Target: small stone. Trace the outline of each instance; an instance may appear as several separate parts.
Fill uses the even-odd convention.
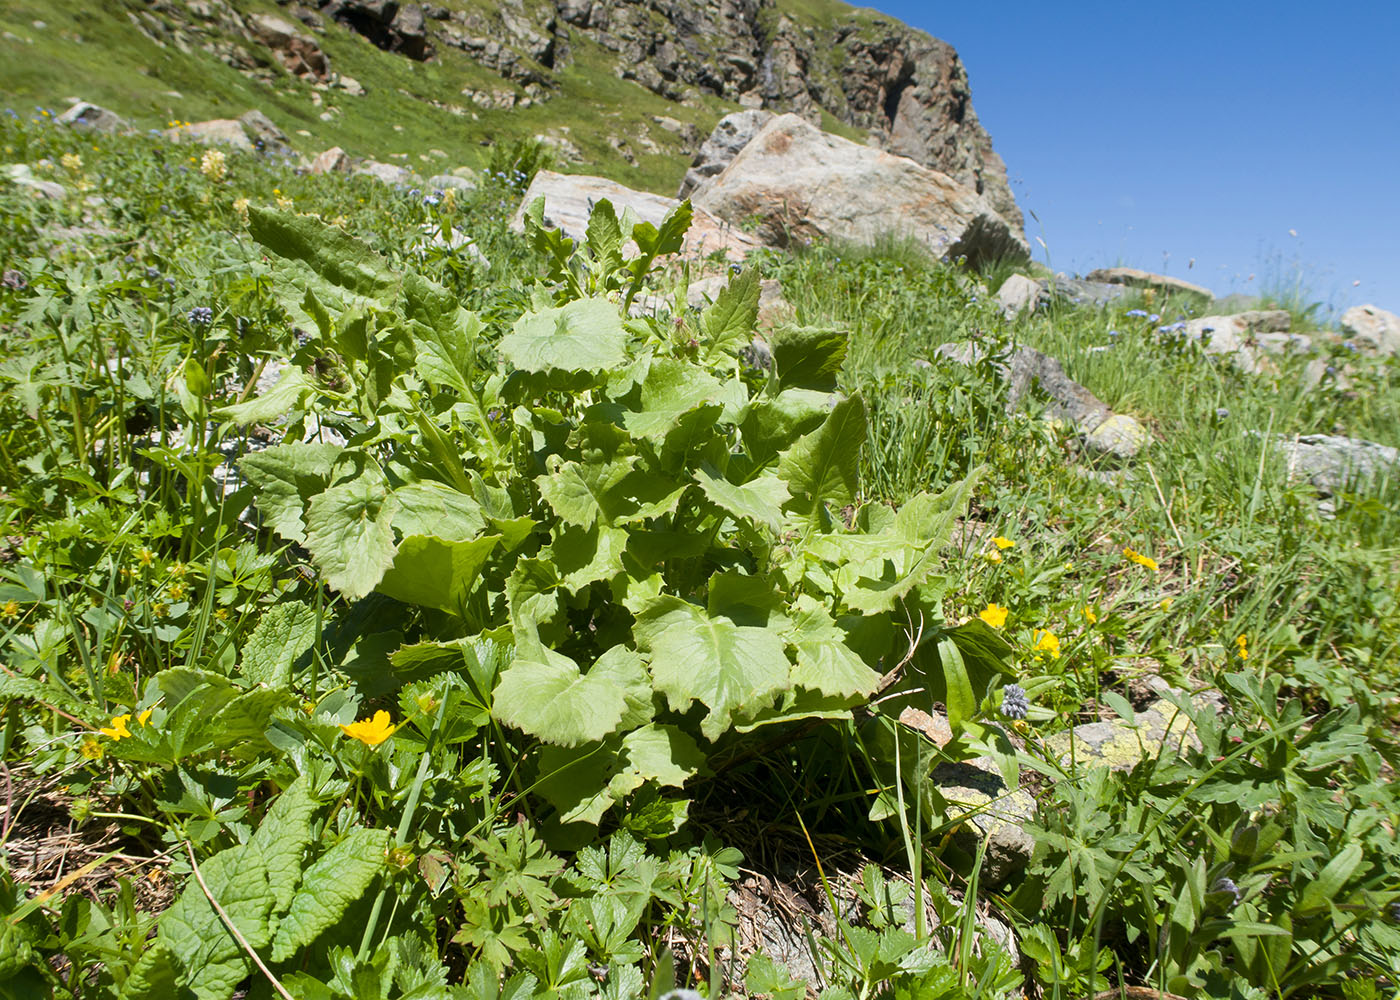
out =
[[[1039,283],[1023,274],[1010,275],[997,291],[997,300],[1001,307],[1003,314],[1009,321],[1024,312],[1033,313],[1036,309],[1044,290]]]
[[[1084,444],[1091,450],[1127,461],[1135,457],[1150,440],[1150,434],[1134,417],[1124,414],[1112,414],[1084,438]]]

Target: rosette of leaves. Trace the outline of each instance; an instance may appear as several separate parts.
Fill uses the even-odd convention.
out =
[[[883,675],[922,644],[939,677],[931,686],[959,723],[977,710],[973,692],[1003,668],[1003,649],[986,656],[975,632],[941,629],[939,551],[966,505],[974,476],[936,495],[916,495],[898,511],[861,503],[857,463],[867,435],[865,405],[835,391],[847,341],[842,331],[793,327],[772,338],[773,366],[755,375],[738,358],[753,338],[759,296],[756,275],[741,273],[703,312],[629,318],[631,303],[653,277],[656,259],[679,250],[691,210],[684,203],[657,228],[598,203],[582,246],[543,225],[538,203],[527,214],[528,237],[549,263],[549,283],[488,352],[485,325],[429,281],[391,266],[351,238],[310,218],[252,209],[251,233],[280,259],[275,287],[289,313],[317,331],[304,351],[333,353],[344,363],[334,390],[294,363],[270,393],[221,413],[238,423],[290,414],[293,434],[307,412],[339,415],[353,435],[345,448],[309,441],[286,443],[242,460],[266,526],[306,549],[328,584],[352,600],[375,592],[421,609],[419,645],[479,635],[514,646],[491,695],[494,718],[543,744],[532,760],[536,788],[566,822],[597,823],[613,805],[645,786],[679,787],[703,769],[709,752],[762,726],[811,718],[845,718],[881,686]]]

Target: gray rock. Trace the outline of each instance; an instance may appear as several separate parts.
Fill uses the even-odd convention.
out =
[[[1313,340],[1306,335],[1297,333],[1267,332],[1254,335],[1259,350],[1269,354],[1284,355],[1309,354],[1313,351]]]
[[[0,173],[7,177],[12,184],[30,191],[36,196],[54,200],[64,200],[67,195],[67,190],[63,185],[56,182],[43,180],[34,177],[30,167],[26,164],[11,164],[0,167]]]
[[[1056,296],[1066,299],[1075,304],[1090,304],[1096,306],[1103,306],[1118,302],[1122,299],[1130,296],[1135,293],[1129,286],[1069,277],[1063,274],[1057,274],[1053,280],[1050,291]]]
[[[1279,334],[1283,339],[1271,336],[1267,339],[1271,347],[1298,347],[1287,332],[1291,322],[1290,314],[1282,310],[1254,310],[1228,316],[1210,315],[1187,321],[1179,332],[1188,339],[1200,343],[1207,354],[1231,357],[1236,366],[1248,373],[1259,373],[1262,369],[1257,348],[1266,334]],[[1301,341],[1311,344],[1304,336]]]
[[[1207,288],[1176,278],[1153,273],[1134,268],[1116,267],[1095,270],[1086,275],[1087,280],[1104,283],[1125,285],[1136,288],[1151,289],[1167,294],[1180,294],[1207,301],[1214,299],[1214,294]]]
[[[474,180],[454,174],[440,174],[429,177],[426,183],[428,188],[445,191],[451,189],[465,192],[474,191],[477,186]]]
[[[890,233],[909,235],[937,256],[966,256],[970,262],[1028,258],[1030,251],[1015,226],[999,215],[986,198],[947,175],[909,160],[823,132],[795,115],[787,114],[770,120],[721,173],[703,182],[692,195],[693,204],[735,225],[757,219],[759,237],[772,246],[785,246],[819,237],[865,243]]]
[[[1023,787],[1010,792],[992,759],[983,757],[969,761],[940,763],[931,773],[932,782],[944,801],[946,820],[962,823],[955,834],[955,841],[962,840],[959,846],[973,854],[981,840],[987,841],[982,877],[987,885],[1001,884],[1025,872],[1036,843],[1021,827],[1035,815],[1036,803],[1034,797]]]
[[[1148,432],[1133,417],[1115,414],[1086,388],[1070,379],[1056,359],[1034,349],[1022,346],[1014,349],[1007,360],[998,366],[999,375],[1008,383],[1008,411],[1013,412],[1033,388],[1050,398],[1046,413],[1052,418],[1067,421],[1080,434],[1085,446],[1099,453],[1123,460],[1132,459],[1150,439]],[[934,353],[966,365],[971,365],[984,356],[985,347],[970,342],[943,344]]]
[[[416,179],[412,171],[402,166],[371,160],[367,160],[352,169],[352,174],[370,176],[387,185],[394,186],[412,185]]]
[[[350,167],[350,159],[347,153],[339,146],[334,146],[317,155],[312,162],[309,168],[310,174],[323,174],[348,171]]]
[[[218,119],[194,123],[181,127],[167,129],[164,134],[169,141],[180,142],[190,140],[208,145],[226,145],[236,149],[250,152],[254,150],[254,145],[248,136],[241,121],[232,119]]]
[[[238,119],[252,139],[255,147],[265,152],[282,156],[289,155],[293,150],[286,135],[262,111],[255,109],[247,112]]]
[[[608,199],[620,216],[625,208],[630,208],[639,219],[657,225],[679,204],[679,200],[631,189],[607,179],[582,175],[568,175],[542,170],[536,174],[510,224],[517,231],[523,231],[525,210],[538,196],[545,199],[544,219],[547,225],[556,226],[573,239],[583,239],[592,206],[602,199]],[[704,257],[717,250],[722,251],[727,259],[741,260],[760,245],[758,241],[697,206],[681,252],[683,256],[694,258]]]
[[[104,133],[114,133],[124,130],[127,126],[124,120],[112,111],[84,101],[78,101],[56,119],[59,124],[85,128]]]
[[[1155,700],[1131,720],[1119,719],[1083,724],[1048,737],[1045,742],[1046,749],[1058,757],[1063,766],[1090,767],[1106,766],[1116,771],[1130,770],[1142,760],[1167,751],[1180,752],[1184,747],[1200,747],[1194,727],[1186,713],[1166,699]]]
[[[757,133],[776,116],[772,112],[760,110],[745,110],[728,114],[720,120],[694,157],[677,193],[677,197],[683,199],[690,195],[703,181],[722,172]]]
[[[1400,316],[1370,304],[1348,309],[1341,317],[1341,329],[1356,343],[1374,353],[1385,355],[1400,353]]]
[[[1038,282],[1020,273],[1011,276],[1004,281],[997,293],[997,300],[1001,307],[1004,316],[1008,319],[1013,319],[1024,312],[1034,312],[1038,305],[1044,290]]]
[[[325,82],[329,76],[329,61],[314,38],[301,32],[294,24],[274,15],[264,14],[254,14],[247,21],[248,32],[252,37],[272,50],[286,70],[296,76],[318,82]]]
[[[1290,438],[1276,435],[1273,443],[1284,455],[1290,480],[1307,480],[1323,494],[1332,494],[1348,486],[1364,488],[1383,478],[1393,479],[1400,475],[1400,450],[1361,439],[1324,435],[1307,435]]]

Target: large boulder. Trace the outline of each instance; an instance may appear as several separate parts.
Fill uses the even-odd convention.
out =
[[[293,151],[287,136],[262,111],[253,109],[240,116],[239,121],[257,149],[277,155],[285,156]]]
[[[776,247],[816,236],[867,243],[884,234],[908,235],[940,256],[966,256],[971,262],[1028,258],[1030,252],[1018,229],[998,214],[986,198],[948,176],[910,160],[824,132],[795,115],[786,114],[769,121],[722,172],[701,184],[691,197],[695,205],[735,225],[757,218],[759,238]]]
[[[284,67],[295,76],[324,83],[329,78],[329,61],[314,39],[302,32],[292,23],[274,15],[266,14],[254,14],[246,21],[251,35],[272,50]]]
[[[1400,354],[1400,316],[1371,304],[1349,308],[1341,317],[1341,328],[1350,338],[1361,346],[1375,353],[1386,355]]]
[[[428,40],[425,15],[422,5],[415,3],[401,4],[395,0],[323,0],[322,12],[361,35],[383,50],[397,52],[417,61],[426,60],[434,53]]]
[[[165,137],[174,142],[190,140],[204,144],[225,145],[241,150],[252,152],[255,148],[241,121],[232,119],[216,119],[186,125],[166,130]]]
[[[1174,332],[1201,344],[1205,353],[1230,357],[1238,368],[1248,373],[1257,373],[1262,370],[1257,350],[1267,345],[1276,346],[1277,335],[1283,335],[1284,342],[1291,345],[1293,336],[1288,333],[1291,322],[1291,315],[1283,310],[1251,310],[1228,316],[1218,315],[1205,316],[1176,324]]]
[[[1291,481],[1307,480],[1323,494],[1332,494],[1351,485],[1364,486],[1382,478],[1400,479],[1400,449],[1360,439],[1326,435],[1307,435],[1288,437],[1275,435],[1274,445],[1283,453]]]
[[[722,172],[748,143],[775,115],[769,111],[750,109],[729,114],[719,121],[709,137],[696,153],[677,193],[678,199],[687,197],[705,180]]]
[[[542,170],[535,175],[511,223],[513,229],[523,232],[525,211],[536,198],[545,198],[544,217],[546,224],[560,228],[569,237],[580,241],[584,236],[592,206],[602,199],[608,199],[620,215],[625,208],[630,208],[640,220],[657,225],[680,203],[678,199],[637,191],[603,178],[584,175],[568,175]],[[682,251],[682,256],[699,258],[719,250],[730,260],[741,260],[760,245],[757,241],[727,224],[701,207],[696,206],[692,224],[686,235]]]
[[[78,101],[55,119],[58,123],[70,126],[84,128],[103,133],[113,133],[124,130],[126,126],[125,121],[112,111],[84,101]]]
[[[1207,301],[1213,300],[1215,296],[1209,289],[1181,279],[1127,267],[1115,267],[1093,270],[1085,277],[1089,281],[1123,285],[1134,288],[1149,289],[1165,294],[1182,295]]]

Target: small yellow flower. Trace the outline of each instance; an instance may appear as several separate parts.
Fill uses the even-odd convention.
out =
[[[1063,565],[1063,571],[1067,573],[1072,572],[1074,568],[1074,563],[1071,561],[1066,561]]]
[[[99,728],[99,732],[115,740],[118,740],[132,736],[127,725],[132,717],[130,713],[112,717],[108,727]]]
[[[136,556],[138,563],[143,566],[150,566],[154,561],[154,554],[149,548],[143,547],[137,552]]]
[[[1169,597],[1166,597],[1157,603],[1157,607],[1161,610],[1165,611],[1169,609],[1173,602],[1173,598]]]
[[[145,709],[137,715],[138,724],[144,727],[148,725],[152,713],[152,709]]]
[[[12,620],[18,617],[20,613],[20,606],[16,600],[10,599],[0,609],[0,614],[7,620]]]
[[[1241,634],[1236,641],[1238,657],[1242,660],[1247,660],[1249,655],[1247,647],[1247,636]]]
[[[154,602],[151,606],[151,610],[153,617],[159,618],[163,618],[168,614],[169,608],[165,602]]]
[[[63,167],[70,172],[76,173],[82,169],[83,165],[83,161],[81,155],[70,153],[60,156],[60,162]]]
[[[278,196],[276,199],[276,203],[277,207],[283,210],[290,210],[294,205],[293,199],[286,197]]]
[[[1156,561],[1150,557],[1137,552],[1131,548],[1125,547],[1122,554],[1130,561],[1147,568],[1155,572],[1158,571],[1158,565]]]
[[[1002,562],[1003,558],[999,552],[991,551],[983,554],[983,557],[989,562],[996,564]]]
[[[1035,640],[1032,648],[1035,653],[1048,653],[1053,660],[1060,657],[1060,642],[1053,632],[1047,629],[1037,631],[1033,633]]]
[[[221,607],[214,611],[214,616],[218,621],[223,622],[227,621],[229,617],[229,613],[227,608]]]
[[[250,203],[248,198],[244,197],[239,197],[232,202],[232,207],[235,212],[245,224],[247,223]]]
[[[225,154],[221,151],[212,149],[205,152],[200,162],[200,171],[208,178],[216,183],[221,182],[227,176],[227,167]]]
[[[106,667],[106,669],[109,676],[115,676],[120,672],[121,662],[121,657],[120,650],[114,650],[110,655]]]
[[[1086,622],[1090,624],[1094,624],[1098,621],[1098,617],[1091,606],[1086,605],[1083,609],[1083,616]]]
[[[90,734],[82,740],[79,749],[81,756],[89,760],[100,760],[104,755],[105,751],[101,744],[94,738]]]
[[[1008,613],[1008,609],[992,603],[978,613],[978,617],[989,626],[993,628],[1001,628],[1005,623]]]
[[[371,747],[375,747],[386,741],[398,727],[390,723],[390,717],[388,711],[378,710],[371,719],[364,719],[349,725],[341,725],[340,727],[346,735],[358,740]]]
[[[186,588],[182,583],[177,583],[170,586],[168,590],[168,594],[171,599],[175,601],[182,600],[186,595]]]
[[[177,579],[182,578],[187,574],[187,566],[181,562],[175,562],[168,569],[169,574]]]
[[[1016,543],[1014,541],[1002,536],[994,536],[991,540],[998,548],[1003,550],[1014,547]]]

